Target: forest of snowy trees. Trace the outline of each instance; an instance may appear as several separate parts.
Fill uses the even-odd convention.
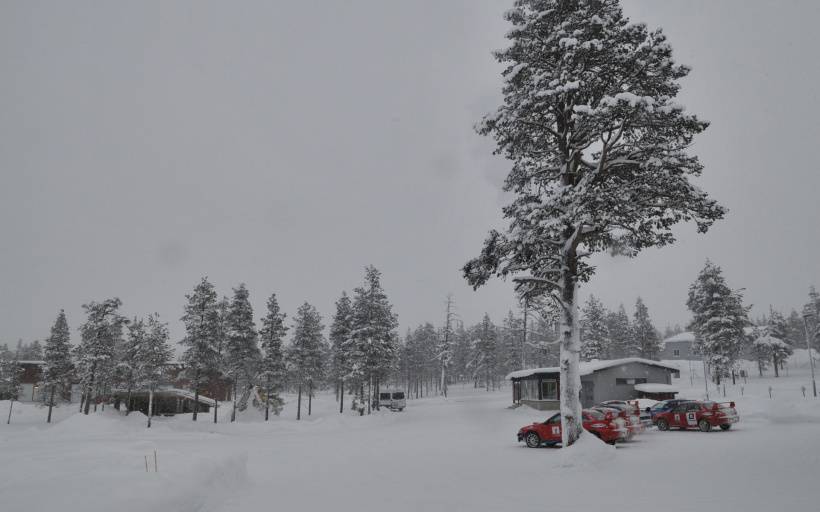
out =
[[[60,310],[45,341],[19,342],[12,348],[0,343],[0,399],[13,398],[20,381],[17,361],[43,361],[42,398],[50,422],[52,405],[68,398],[72,383],[82,386],[81,410],[85,412],[109,402],[114,390],[152,392],[176,377],[197,396],[217,381],[229,383],[229,396],[209,397],[230,400],[231,416],[253,404],[267,420],[281,411],[284,391],[296,393],[297,416],[312,415],[312,399],[319,390],[331,390],[340,404],[338,410],[354,409],[364,414],[379,406],[373,398],[383,388],[404,390],[409,399],[446,394],[448,385],[461,384],[491,391],[503,386],[505,374],[523,368],[555,366],[559,363],[560,330],[553,311],[542,304],[520,300],[520,307],[497,320],[485,315],[478,323],[466,324],[458,313],[458,301],[451,295],[443,299],[440,323],[426,322],[398,334],[398,318],[381,283],[380,271],[367,266],[362,285],[339,296],[334,314],[325,320],[313,305],[304,302],[290,318],[281,310],[276,294],[269,295],[260,318],[255,317],[247,285],[239,284],[229,297],[220,298],[208,278],[203,278],[187,296],[182,319],[186,334],[179,342],[176,356],[167,325],[158,314],[128,318],[121,313],[122,303],[116,298],[84,304],[85,320],[78,329],[78,343],[74,345],[65,312]],[[687,303],[693,313],[691,323],[657,329],[643,300],[638,296],[628,312],[623,302],[610,309],[592,294],[580,307],[581,361],[635,357],[658,359],[663,339],[686,330],[695,331],[697,352],[703,356],[716,380],[733,375],[733,367],[741,356],[757,361],[760,375],[771,370],[776,377],[794,348],[805,348],[807,326],[814,344],[820,341],[820,296],[812,286],[801,312],[793,309],[786,315],[769,306],[768,312],[752,319],[739,291],[729,288],[720,268],[709,261],[691,286]],[[211,420],[218,421],[218,401]]]

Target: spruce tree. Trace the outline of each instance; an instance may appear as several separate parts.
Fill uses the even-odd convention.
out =
[[[353,329],[351,335],[352,348],[351,353],[351,373],[359,385],[360,398],[364,399],[364,384],[368,385],[367,404],[369,413],[374,391],[378,393],[379,381],[394,367],[397,357],[397,336],[395,330],[399,324],[381,284],[381,274],[374,266],[367,266],[365,270],[365,285],[354,290],[353,309]]]
[[[311,406],[314,387],[321,379],[323,375],[325,354],[322,319],[315,307],[306,302],[298,310],[294,319],[293,336],[291,344],[288,349],[288,360],[290,369],[298,388],[297,411],[297,420],[301,420],[301,404],[303,387],[308,386],[308,414],[311,415]]]
[[[610,355],[614,358],[619,358],[632,357],[638,354],[639,348],[636,344],[631,325],[623,304],[621,304],[616,312],[610,312],[607,316],[607,324],[611,342],[611,348]]]
[[[591,294],[582,311],[581,330],[581,359],[588,361],[595,359],[608,359],[612,343],[610,338],[607,320],[608,312],[601,302]]]
[[[704,356],[706,362],[712,369],[719,385],[720,379],[729,375],[739,357],[745,341],[745,327],[749,325],[747,316],[749,308],[743,305],[742,296],[739,292],[731,290],[726,283],[720,268],[707,260],[696,281],[690,286],[687,305],[693,315],[691,327],[695,334],[695,349]]]
[[[660,351],[660,340],[657,331],[652,323],[648,312],[648,308],[639,296],[636,301],[634,319],[632,326],[632,332],[635,344],[639,351],[640,357],[648,359],[657,359]]]
[[[483,379],[486,390],[490,391],[491,386],[495,385],[495,379],[497,367],[497,329],[486,312],[481,323],[477,327],[475,331],[474,350],[474,356],[472,365],[474,378],[477,382]]]
[[[514,316],[513,310],[509,310],[502,323],[499,343],[501,352],[499,362],[504,372],[508,373],[526,367],[525,358],[525,354],[528,348],[524,345],[523,332],[523,320]]]
[[[231,421],[235,421],[237,409],[244,410],[257,373],[260,354],[257,342],[257,335],[253,318],[253,311],[249,299],[249,293],[244,283],[233,290],[234,294],[229,309],[227,319],[227,342],[225,348],[225,366],[232,379],[234,397]],[[239,389],[243,390],[238,404],[237,393]]]
[[[350,342],[353,328],[353,316],[352,303],[347,293],[343,292],[336,304],[336,312],[330,328],[331,360],[331,377],[335,382],[339,396],[339,412],[342,413],[344,409],[344,397],[346,378],[350,370],[350,357],[349,350],[352,346]]]
[[[85,402],[84,407],[84,414],[89,414],[92,395],[96,403],[100,396],[105,394],[106,387],[111,383],[117,363],[115,356],[117,347],[121,341],[123,328],[129,321],[118,312],[122,302],[117,297],[99,302],[91,302],[82,306],[87,316],[86,322],[80,327],[81,337],[81,342],[77,349],[77,368],[79,377],[84,389]]]
[[[48,393],[48,410],[47,423],[51,423],[52,411],[58,389],[62,398],[70,397],[71,377],[74,369],[71,357],[70,333],[65,313],[61,309],[46,341],[44,351],[43,384]]]
[[[580,376],[578,366],[580,347],[577,302],[578,287],[595,272],[587,258],[603,250],[632,257],[646,247],[670,245],[675,239],[671,227],[681,221],[694,221],[702,233],[725,211],[689,180],[701,173],[702,165],[689,151],[695,136],[708,126],[674,101],[690,68],[674,63],[671,46],[661,30],[649,30],[645,24],[633,23],[623,15],[618,0],[517,0],[504,17],[513,25],[507,36],[510,46],[494,54],[504,66],[503,104],[478,125],[479,133],[494,137],[497,151],[513,163],[503,188],[514,195],[511,203],[503,211],[510,224],[504,232],[491,231],[478,258],[468,262],[463,269],[467,281],[476,288],[494,276],[513,277],[521,293],[551,298],[562,313],[560,343],[562,444],[568,447],[581,432]]]
[[[272,293],[267,302],[267,313],[261,320],[262,327],[259,332],[262,356],[260,363],[259,379],[265,385],[265,420],[269,421],[269,413],[272,406],[275,416],[280,413],[283,403],[279,393],[282,388],[286,374],[286,366],[283,345],[283,340],[288,329],[285,325],[286,314],[281,312],[276,296]]]
[[[184,366],[184,373],[189,381],[194,393],[194,411],[192,417],[193,422],[197,420],[199,405],[199,393],[202,386],[206,383],[209,376],[218,369],[218,348],[220,337],[219,315],[217,299],[217,294],[208,279],[204,276],[191,294],[186,295],[187,303],[184,309],[184,314],[181,319],[185,325],[186,335],[180,342],[184,349],[181,359]]]
[[[0,400],[9,400],[9,408],[7,420],[7,424],[10,424],[14,402],[19,398],[21,378],[23,371],[15,354],[6,351],[0,355]]]
[[[173,352],[169,344],[169,335],[167,324],[160,321],[157,313],[150,315],[144,323],[144,336],[141,337],[134,353],[135,384],[141,389],[147,389],[149,393],[149,399],[147,427],[151,428],[153,412],[153,397],[155,391],[162,381],[165,369],[173,356]]]

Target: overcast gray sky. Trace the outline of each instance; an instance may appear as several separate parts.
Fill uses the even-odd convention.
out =
[[[272,291],[290,315],[305,299],[318,307],[329,324],[337,295],[360,284],[365,264],[375,264],[383,273],[383,283],[404,328],[428,320],[441,323],[446,293],[453,292],[463,320],[475,323],[486,310],[497,321],[514,304],[510,284],[496,282],[474,293],[463,281],[458,268],[478,251],[489,227],[502,225],[500,184],[508,165],[491,155],[492,143],[474,134],[471,125],[500,102],[500,70],[489,51],[503,46],[507,26],[501,17],[512,1],[86,2],[41,2],[0,0],[0,342],[45,337],[59,309],[66,308],[76,344],[82,303],[119,295],[129,316],[160,312],[178,340],[184,296],[206,274],[223,295],[240,282],[247,282],[258,314]],[[713,123],[694,148],[706,166],[701,184],[731,211],[706,237],[683,225],[677,246],[648,251],[636,259],[596,258],[600,271],[582,293],[599,295],[611,308],[642,295],[657,325],[688,322],[685,294],[707,256],[723,267],[731,286],[744,289],[756,312],[800,305],[811,283],[820,283],[817,192],[820,181],[814,150],[820,141],[816,20],[820,18],[820,2],[680,1],[624,1],[628,16],[666,29],[679,61],[694,67],[684,86],[681,103]]]

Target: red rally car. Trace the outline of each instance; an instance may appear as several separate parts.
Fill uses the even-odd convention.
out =
[[[733,424],[739,422],[739,417],[735,408],[735,402],[720,403],[709,401],[692,401],[682,403],[668,411],[662,412],[653,419],[659,431],[665,431],[671,428],[688,429],[697,428],[704,432],[708,432],[714,427],[719,427],[723,430],[729,430]]]
[[[556,413],[543,423],[537,422],[521,428],[517,435],[519,442],[524,441],[529,448],[536,448],[542,446],[554,446],[561,443],[561,413]],[[584,409],[582,422],[584,429],[608,443],[613,444],[626,438],[627,434],[626,430],[615,423],[612,416],[600,411]]]

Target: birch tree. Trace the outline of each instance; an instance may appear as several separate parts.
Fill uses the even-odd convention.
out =
[[[513,163],[503,188],[515,198],[502,210],[510,225],[503,232],[491,231],[479,256],[464,265],[464,276],[473,287],[481,286],[494,276],[513,277],[519,289],[531,296],[550,297],[561,310],[560,346],[562,441],[566,447],[581,434],[578,307],[576,301],[579,284],[590,279],[594,271],[587,258],[601,250],[632,257],[645,247],[670,245],[675,239],[671,227],[681,221],[694,221],[699,232],[705,232],[725,211],[689,180],[703,170],[698,158],[688,152],[695,136],[708,126],[674,101],[680,89],[678,82],[690,69],[674,62],[671,47],[662,31],[626,19],[617,0],[517,0],[504,17],[513,25],[507,35],[511,45],[494,55],[504,68],[503,104],[478,125],[478,132],[495,138],[497,152]]]

